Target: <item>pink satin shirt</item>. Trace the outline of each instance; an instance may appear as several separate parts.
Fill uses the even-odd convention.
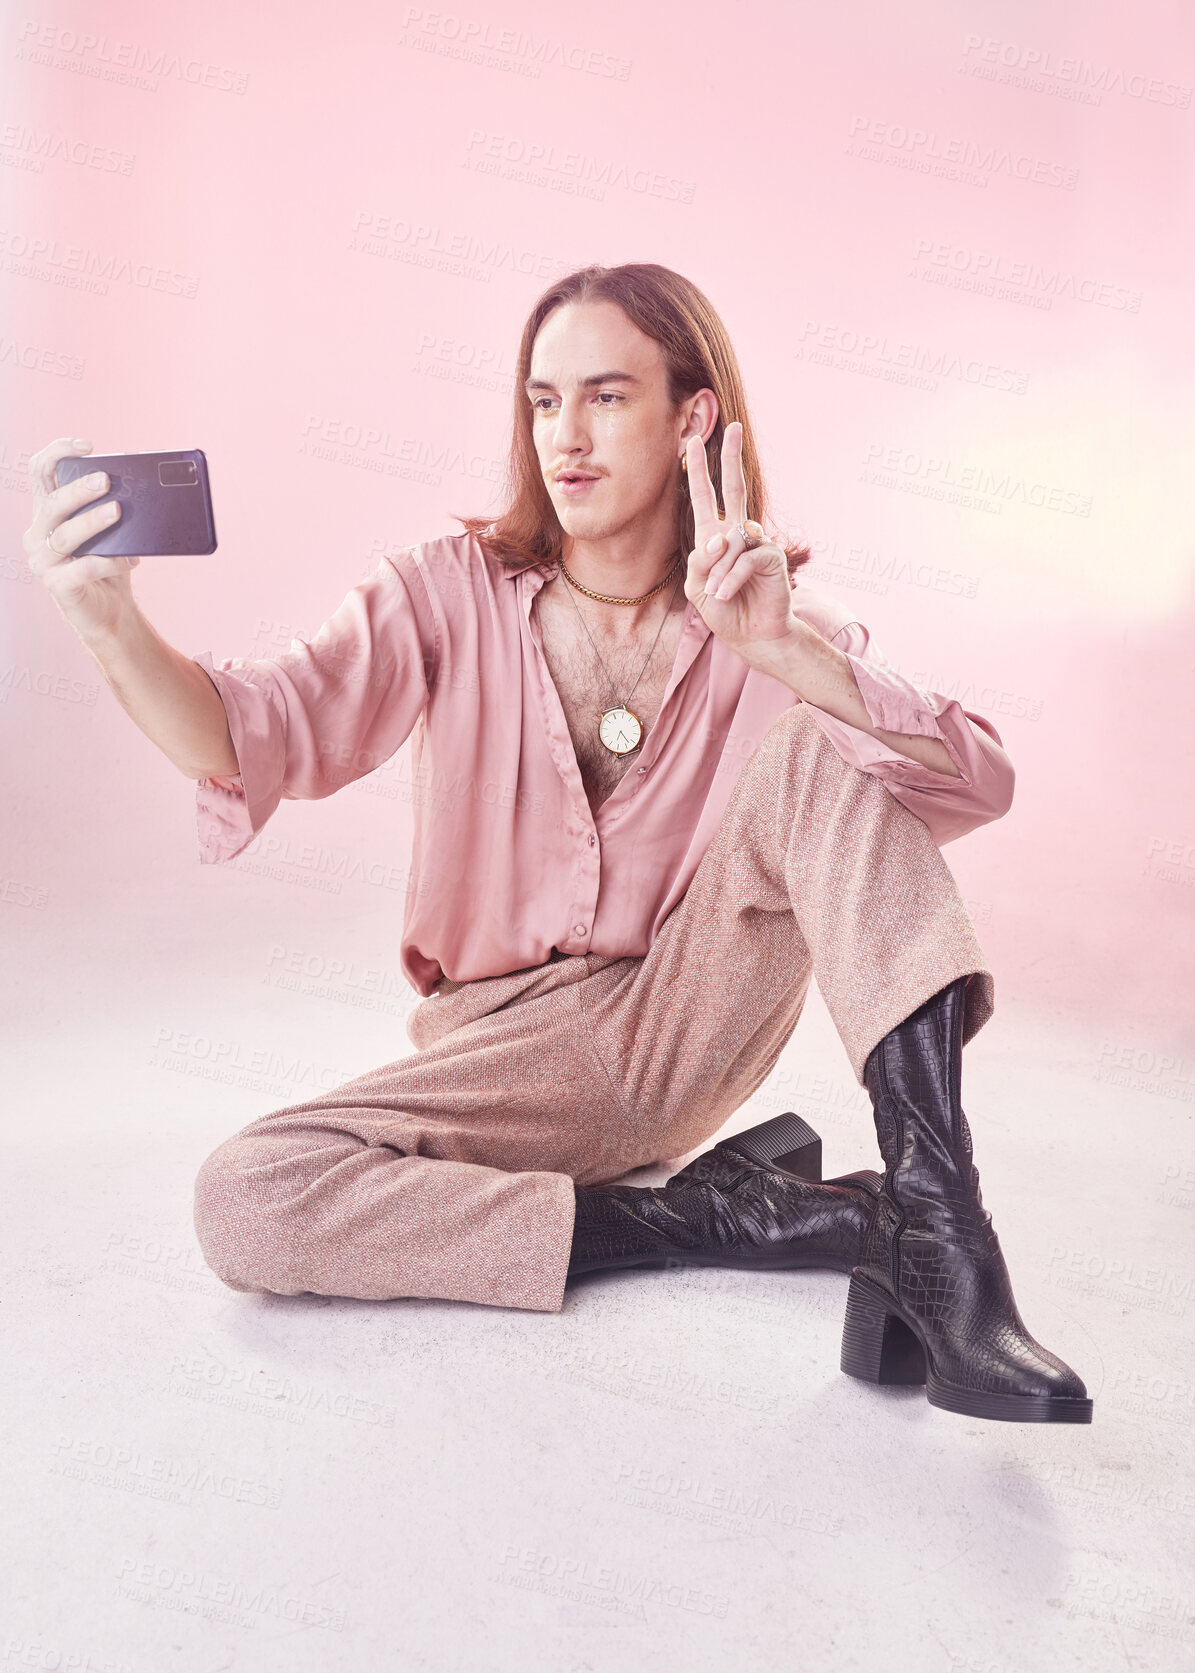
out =
[[[533,599],[556,566],[505,570],[470,533],[436,538],[382,559],[372,576],[352,588],[323,628],[272,660],[196,656],[222,697],[240,769],[236,776],[203,778],[196,787],[201,862],[229,861],[249,844],[284,799],[319,799],[379,768],[397,773],[407,765],[390,760],[410,737],[410,798],[415,810],[411,870],[401,941],[401,969],[418,993],[427,997],[442,976],[459,983],[543,964],[552,954],[644,955],[693,878],[744,764],[781,711],[801,700],[787,685],[752,668],[713,634],[689,602],[662,707],[635,761],[595,814],[590,809],[561,702],[543,654]],[[793,576],[802,616],[847,656],[872,723],[884,730],[940,738],[960,772],[957,778],[923,766],[859,729],[808,705],[843,759],[876,777],[926,824],[938,846],[1004,814],[1011,801],[1015,773],[994,726],[955,701],[917,688],[888,667],[849,608],[801,581]]]

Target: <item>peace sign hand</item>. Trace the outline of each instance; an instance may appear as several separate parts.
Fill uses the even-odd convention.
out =
[[[684,591],[710,629],[751,665],[772,672],[801,625],[795,610],[785,553],[779,545],[765,539],[761,525],[746,521],[747,493],[742,464],[743,427],[737,420],[726,427],[722,441],[721,472],[726,518],[719,520],[717,500],[707,466],[705,447],[699,435],[688,438],[685,458],[695,525],[695,548],[690,554]],[[748,548],[735,527],[741,524],[760,544]]]

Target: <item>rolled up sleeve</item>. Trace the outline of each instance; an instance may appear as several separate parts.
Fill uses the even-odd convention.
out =
[[[373,575],[350,590],[339,607],[314,636],[294,638],[288,651],[275,659],[228,658],[216,663],[207,650],[191,658],[207,673],[223,702],[239,767],[236,775],[213,775],[197,781],[196,807],[200,863],[218,863],[235,857],[261,829],[283,799],[320,799],[374,770],[393,755],[408,738],[425,707],[436,676],[438,649],[435,617],[415,552],[382,559]]]
[[[1014,767],[993,724],[941,694],[922,690],[892,669],[871,643],[866,627],[854,620],[827,638],[847,656],[871,723],[883,731],[939,738],[958,770],[958,778],[927,767],[860,729],[812,705],[808,706],[842,757],[853,765],[878,777],[898,800],[924,821],[939,846],[1005,814],[1011,805],[1015,781]]]

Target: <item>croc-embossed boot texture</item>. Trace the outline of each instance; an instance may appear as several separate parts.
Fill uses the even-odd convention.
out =
[[[1093,1405],[1078,1374],[1028,1333],[1017,1307],[1001,1248],[982,1200],[968,1123],[961,1104],[961,1063],[966,977],[960,977],[932,997],[879,1041],[864,1065],[864,1081],[872,1100],[880,1149],[887,1168],[849,1285],[841,1355],[842,1371],[876,1383],[924,1383],[931,1405],[972,1417],[1013,1421],[1090,1423]]]
[[[715,1145],[661,1187],[605,1186],[575,1187],[576,1213],[568,1277],[606,1269],[704,1265],[772,1270],[813,1268],[849,1272],[856,1261],[882,1178],[870,1169],[820,1183],[820,1139],[798,1116],[788,1113]]]

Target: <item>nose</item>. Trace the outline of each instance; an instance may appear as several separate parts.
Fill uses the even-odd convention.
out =
[[[572,456],[589,452],[589,435],[584,421],[585,413],[583,397],[574,398],[565,393],[561,398],[555,422],[551,427],[553,445],[558,455]]]

